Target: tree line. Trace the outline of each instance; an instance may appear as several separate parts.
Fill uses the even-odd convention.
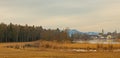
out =
[[[70,40],[70,38],[67,32],[68,31],[63,30],[59,30],[59,28],[55,29],[43,29],[42,26],[36,26],[32,25],[34,26],[29,26],[26,24],[25,26],[21,25],[13,24],[12,23],[8,24],[1,23],[0,26],[0,42],[25,42],[38,40],[42,40],[53,41],[51,40],[61,41]]]
[[[29,26],[26,24],[27,25],[23,25],[11,24],[13,23],[8,24],[0,23],[0,42],[26,42],[40,40],[54,41],[52,40],[59,41],[64,41],[68,40],[69,41],[81,39],[79,40],[90,40],[91,39],[89,35],[87,34],[83,34],[77,33],[73,34],[70,36],[68,32],[69,30],[70,29],[60,30],[59,28],[55,29],[45,29],[41,26],[36,26],[32,25],[34,26]],[[117,32],[109,33],[111,32],[107,33],[110,34],[114,36],[116,38],[120,39],[120,33],[115,33]]]

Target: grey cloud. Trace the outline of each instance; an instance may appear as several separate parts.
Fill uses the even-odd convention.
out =
[[[92,1],[84,0],[85,1],[81,0],[33,0],[35,1],[31,0],[15,0],[7,1],[9,0],[5,1],[7,0],[3,1],[0,3],[1,4],[9,9],[15,10],[18,11],[16,10],[20,11],[24,11],[22,10],[26,11],[30,11],[32,14],[32,12],[36,14],[51,15],[59,15],[57,16],[62,15],[68,15],[73,14],[71,15],[76,14],[82,14],[87,13],[91,11],[95,11],[96,7],[99,7],[99,5],[96,6],[96,4],[100,1],[98,0],[90,0]]]
[[[68,26],[69,27],[69,26],[74,28],[83,29],[83,30],[85,29],[86,30],[87,29],[86,27],[88,27],[88,26],[93,26],[88,28],[91,28],[90,30],[94,30],[93,28],[96,28],[97,27],[96,24],[102,24],[103,22],[107,22],[113,19],[117,20],[114,23],[117,22],[118,25],[120,25],[118,23],[120,18],[119,18],[119,14],[115,14],[120,11],[119,10],[116,10],[118,8],[119,9],[119,5],[120,5],[120,0],[0,0],[0,14],[2,16],[3,15],[3,16],[7,16],[9,17],[12,16],[16,18],[16,20],[12,20],[12,22],[14,22],[14,23],[21,23],[24,24],[25,23],[25,24],[28,23],[28,24],[37,24],[38,26],[40,23],[41,25],[47,22],[47,24],[45,24],[49,26],[50,23],[51,23],[51,20],[55,21],[55,23],[52,24],[53,25],[53,27],[56,27],[57,25],[63,26],[64,27]],[[9,22],[9,20],[1,20],[6,22]],[[113,12],[114,10],[116,10],[115,13]],[[62,19],[69,19],[65,21],[65,20]],[[113,4],[118,4],[118,6]],[[59,20],[63,20],[59,22]],[[114,9],[114,6],[116,9]],[[113,23],[111,23],[111,26]],[[111,9],[113,7],[113,9]],[[108,14],[110,12],[110,14]],[[43,22],[41,23],[41,21]],[[105,23],[107,25],[107,23]],[[111,12],[111,11],[113,11]],[[61,18],[59,19],[59,18]],[[36,22],[38,22],[36,23]],[[85,26],[83,27],[83,26]],[[80,27],[82,27],[80,28]],[[50,22],[49,21],[50,21]],[[78,28],[79,27],[79,28]],[[107,28],[107,27],[106,27]],[[86,29],[85,28],[86,28]]]

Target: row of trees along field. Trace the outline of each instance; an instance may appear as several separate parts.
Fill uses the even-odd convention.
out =
[[[26,26],[14,24],[11,23],[7,25],[8,24],[1,23],[0,26],[0,42],[25,42],[39,40],[46,40],[50,41],[53,40],[62,41],[69,40],[69,36],[66,31],[62,30],[62,31],[57,28],[56,30],[50,29],[44,29],[40,26],[32,26],[24,25]]]

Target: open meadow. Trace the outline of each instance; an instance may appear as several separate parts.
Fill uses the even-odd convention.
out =
[[[93,49],[97,49],[96,45],[97,46],[96,44],[84,44],[70,43],[72,44],[68,43],[60,44],[58,46],[58,43],[54,42],[46,42],[48,41],[44,42],[44,45],[40,43],[38,43],[44,46],[40,47],[42,46],[38,47],[37,47],[33,45],[37,43],[35,42],[31,42],[15,43],[0,43],[0,58],[119,58],[120,56],[120,52],[118,51],[93,51],[95,52],[91,51],[87,52],[81,51],[75,51],[75,49],[78,49],[82,48],[89,49],[85,47],[87,47],[90,46],[88,47],[92,49],[93,46]],[[119,45],[115,45],[112,47],[120,47]],[[51,46],[46,43],[49,43],[49,44],[51,43]],[[103,45],[106,46],[107,48],[107,45]],[[54,46],[52,44],[54,43]],[[55,44],[56,43],[56,46]],[[28,46],[25,46],[26,45]],[[47,47],[44,47],[45,46]]]

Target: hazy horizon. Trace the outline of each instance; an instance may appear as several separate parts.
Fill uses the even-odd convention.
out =
[[[120,0],[0,0],[0,22],[5,22],[3,23],[9,24],[10,22],[14,24],[19,24],[23,25],[27,24],[30,25],[43,26],[45,28],[52,28],[50,29],[58,28],[63,29],[67,27],[69,27],[71,29],[76,29],[80,31],[87,32],[95,31],[96,32],[101,32],[102,28],[103,30],[104,28],[105,32],[112,32],[116,30],[119,32],[120,32],[120,6]]]

